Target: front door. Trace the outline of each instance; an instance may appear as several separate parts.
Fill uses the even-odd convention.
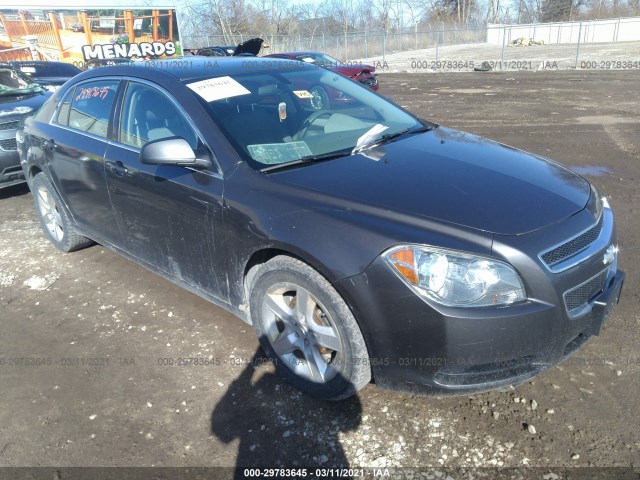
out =
[[[124,94],[116,142],[109,145],[106,154],[107,185],[123,241],[123,249],[136,258],[168,275],[179,283],[193,287],[224,301],[228,299],[227,280],[224,265],[225,260],[222,250],[222,202],[223,178],[214,171],[193,169],[187,167],[146,165],[139,162],[140,149],[148,141],[178,136],[186,139],[200,158],[211,154],[185,116],[166,92],[148,84],[130,81]]]

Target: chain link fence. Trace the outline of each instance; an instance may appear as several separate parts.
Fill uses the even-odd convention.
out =
[[[290,51],[318,51],[326,53],[344,62],[364,61],[373,65],[380,71],[440,71],[505,70],[592,69],[640,69],[640,17],[599,21],[569,22],[553,24],[466,26],[462,28],[448,28],[444,25],[428,25],[427,30],[415,28],[391,32],[352,32],[344,34],[284,35],[267,36],[258,34],[252,35],[220,36],[216,35],[182,36],[185,48],[197,48],[216,45],[234,45],[256,36],[266,39],[261,55]]]

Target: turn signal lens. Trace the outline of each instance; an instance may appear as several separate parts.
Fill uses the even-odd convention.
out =
[[[415,262],[415,258],[413,250],[409,249],[399,250],[391,254],[390,257],[395,267],[402,276],[413,285],[418,285],[418,275]]]

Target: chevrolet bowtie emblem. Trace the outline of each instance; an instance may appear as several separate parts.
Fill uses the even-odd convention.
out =
[[[614,261],[618,252],[618,247],[613,244],[609,246],[604,254],[603,262],[606,266]]]

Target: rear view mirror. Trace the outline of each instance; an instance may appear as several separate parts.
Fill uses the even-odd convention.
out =
[[[140,162],[144,164],[157,165],[191,166],[193,167],[204,168],[210,165],[209,160],[198,159],[195,153],[187,141],[180,137],[172,137],[149,142],[144,145],[140,153]]]

